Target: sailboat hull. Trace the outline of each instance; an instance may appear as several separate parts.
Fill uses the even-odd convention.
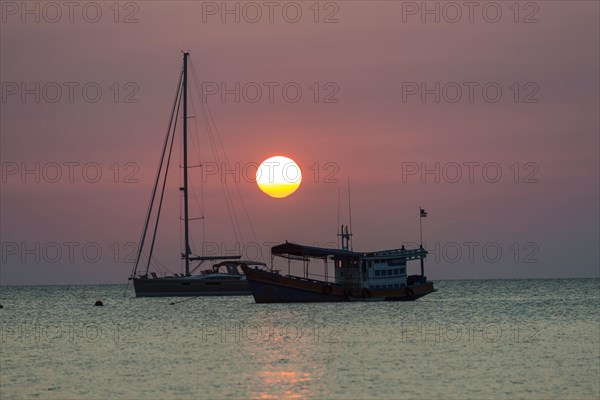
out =
[[[174,297],[197,296],[227,296],[250,295],[251,293],[248,283],[245,279],[225,280],[199,279],[194,277],[170,277],[166,278],[134,278],[133,281],[136,297]]]

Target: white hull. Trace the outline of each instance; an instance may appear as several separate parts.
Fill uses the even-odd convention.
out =
[[[192,276],[188,277],[173,277],[151,278],[134,278],[133,280],[136,297],[166,297],[189,296],[223,296],[250,295],[251,292],[245,277],[229,277],[221,279],[214,277],[208,278]]]

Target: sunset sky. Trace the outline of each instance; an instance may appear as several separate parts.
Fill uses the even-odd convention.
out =
[[[182,63],[181,49],[189,50],[202,87],[219,91],[206,97],[230,162],[243,169],[276,155],[288,156],[300,165],[303,177],[300,189],[285,199],[270,198],[240,172],[236,177],[259,244],[245,247],[250,258],[261,248],[263,262],[268,260],[269,246],[286,240],[313,245],[326,245],[337,242],[338,195],[341,191],[341,223],[348,223],[347,180],[350,176],[354,249],[362,251],[384,250],[419,241],[419,206],[429,213],[423,220],[423,241],[432,253],[425,264],[429,279],[599,277],[599,137],[600,35],[598,2],[578,1],[534,2],[511,9],[512,2],[479,2],[472,12],[439,6],[439,20],[420,9],[421,2],[341,1],[331,2],[275,2],[272,11],[258,3],[241,3],[237,23],[234,2],[129,2],[114,10],[113,2],[99,2],[101,15],[84,1],[71,13],[29,3],[33,14],[24,13],[22,2],[3,2],[0,31],[2,98],[0,105],[2,179],[1,184],[1,284],[126,283],[132,267],[127,258],[139,238]],[[231,248],[235,245],[217,174],[209,175],[204,186],[207,241]],[[179,181],[173,180],[157,256],[174,271],[180,272],[177,198]],[[238,203],[238,216],[247,242],[255,240]],[[200,142],[200,150],[210,163],[209,143]],[[176,144],[174,171],[178,165],[179,149]]]

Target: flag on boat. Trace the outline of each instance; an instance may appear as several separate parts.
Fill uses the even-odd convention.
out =
[[[420,208],[420,216],[421,218],[426,217],[427,217],[427,213],[424,209]]]

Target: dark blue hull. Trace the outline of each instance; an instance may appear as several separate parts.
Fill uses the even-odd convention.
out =
[[[242,265],[242,269],[246,275],[249,286],[256,303],[288,303],[364,301],[413,301],[435,291],[432,283],[425,280],[400,289],[376,290],[353,288],[347,287],[343,285],[297,277],[283,276],[273,272],[256,269],[251,269],[246,266]]]
[[[196,279],[184,277],[169,278],[147,279],[134,278],[133,281],[136,297],[168,297],[191,296],[227,296],[250,295],[251,293],[248,283],[245,279],[233,280],[220,280]]]
[[[305,302],[335,302],[348,301],[347,297],[330,294],[321,293],[299,288],[279,285],[275,283],[265,283],[256,281],[248,280],[248,282],[256,303],[282,303]]]

